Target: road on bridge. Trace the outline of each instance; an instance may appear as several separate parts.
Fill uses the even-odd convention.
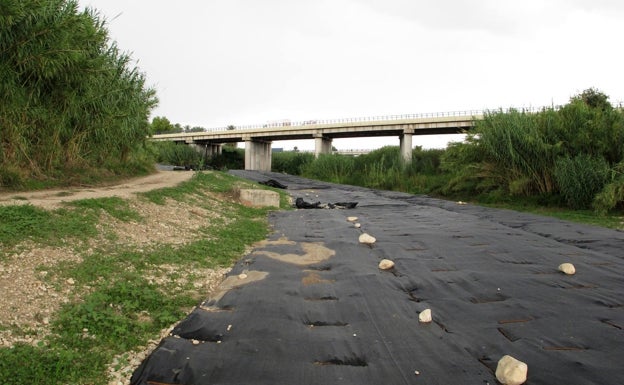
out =
[[[349,210],[329,209],[280,211],[270,215],[274,233],[238,262],[220,289],[184,319],[135,372],[131,384],[496,384],[495,369],[499,359],[508,354],[528,364],[528,384],[624,384],[624,329],[624,233],[527,214],[466,205],[419,196],[324,183],[268,172],[240,171],[236,174],[259,182],[272,178],[286,185],[291,196],[324,203],[358,201],[357,207]],[[557,267],[566,261],[576,265],[576,275],[564,275]],[[433,323],[419,323],[419,313],[428,308],[432,311]],[[371,247],[357,241],[362,232],[377,238]],[[380,270],[378,264],[384,258],[395,262],[392,270]],[[349,216],[359,217],[356,222],[346,221]]]

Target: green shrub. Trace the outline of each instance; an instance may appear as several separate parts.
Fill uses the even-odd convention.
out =
[[[570,208],[577,209],[584,209],[589,208],[596,194],[602,190],[607,180],[609,169],[608,163],[602,158],[596,158],[586,154],[580,154],[572,158],[568,157],[563,157],[557,160],[555,167],[555,176],[561,193]]]
[[[281,172],[293,175],[301,175],[305,166],[315,160],[314,154],[307,152],[304,153],[300,152],[277,152],[272,154],[272,170],[276,172]]]
[[[192,166],[199,165],[202,159],[202,155],[194,149],[184,144],[177,144],[174,142],[155,142],[154,147],[157,154],[156,159],[159,163],[178,166]]]
[[[244,149],[226,146],[224,146],[221,154],[210,157],[205,161],[206,165],[211,167],[217,170],[240,169],[244,169],[245,163],[245,151]]]
[[[316,160],[303,166],[302,175],[309,178],[323,180],[335,183],[344,183],[349,184],[352,180],[352,175],[354,171],[355,158],[350,156],[321,154]]]
[[[22,186],[22,178],[20,174],[15,170],[11,169],[7,167],[8,168],[0,168],[0,187],[10,188],[14,189]]]
[[[622,161],[611,170],[610,181],[604,187],[595,197],[593,203],[593,207],[595,211],[603,215],[615,208],[620,207],[624,207],[624,161]]]

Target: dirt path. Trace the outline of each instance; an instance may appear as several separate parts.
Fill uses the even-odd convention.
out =
[[[193,172],[163,171],[159,171],[156,173],[148,176],[130,179],[115,185],[100,187],[74,188],[56,189],[31,192],[0,192],[0,205],[30,204],[47,209],[54,209],[60,207],[63,202],[85,199],[107,197],[115,196],[123,198],[128,198],[137,193],[167,187],[171,187],[188,180],[193,176]]]

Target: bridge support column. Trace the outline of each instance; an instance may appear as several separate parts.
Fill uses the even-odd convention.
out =
[[[317,157],[318,158],[320,154],[331,154],[332,150],[332,139],[326,137],[321,134],[314,134],[315,142],[315,157]]]
[[[271,171],[271,156],[272,152],[271,147],[272,142],[255,140],[250,138],[245,138],[245,170]]]
[[[222,154],[222,144],[218,144],[210,143],[206,145],[206,155],[210,157],[220,155]]]
[[[203,158],[205,156],[208,150],[206,144],[202,143],[191,142],[187,142],[187,145],[193,149],[197,152],[201,154]]]
[[[401,159],[404,164],[408,164],[411,163],[412,157],[412,138],[414,131],[413,129],[405,129],[403,134],[400,137],[400,153]]]

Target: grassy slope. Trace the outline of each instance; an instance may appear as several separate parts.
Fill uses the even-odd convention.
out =
[[[157,336],[160,330],[180,320],[187,309],[203,299],[192,288],[199,278],[189,272],[184,286],[169,280],[169,287],[151,282],[145,276],[163,273],[158,268],[164,265],[183,266],[184,271],[191,272],[197,269],[231,265],[254,242],[265,238],[268,231],[266,219],[267,209],[248,208],[224,198],[215,206],[214,195],[228,194],[236,187],[247,183],[224,173],[202,173],[195,176],[192,180],[177,187],[151,191],[142,198],[162,205],[166,197],[185,201],[223,214],[219,220],[228,226],[212,226],[199,230],[195,240],[181,246],[163,244],[144,249],[120,246],[112,240],[87,253],[78,246],[76,252],[83,256],[83,262],[78,264],[60,263],[48,278],[52,282],[62,282],[70,278],[76,282],[77,295],[72,302],[62,307],[50,321],[53,334],[36,346],[18,345],[10,349],[0,348],[0,383],[5,385],[18,384],[107,384],[106,367],[116,355],[138,348]],[[98,236],[98,223],[102,210],[121,221],[140,220],[140,214],[131,210],[127,202],[117,197],[78,201],[63,209],[50,212],[30,206],[0,207],[0,240],[3,254],[12,251],[26,240],[39,245],[56,245],[68,241],[88,240]],[[71,242],[79,246],[84,242]]]

